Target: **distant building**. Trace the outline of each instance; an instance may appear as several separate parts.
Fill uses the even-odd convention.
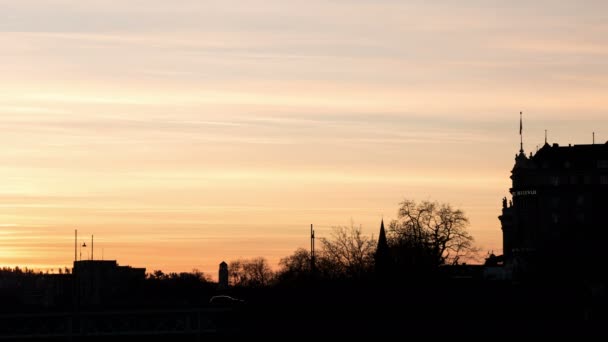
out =
[[[228,287],[228,281],[229,277],[228,264],[224,261],[223,261],[219,264],[218,285],[220,289],[224,289]]]
[[[526,156],[522,148],[515,158],[515,164],[511,174],[512,184],[510,191],[512,201],[507,202],[507,198],[503,198],[502,213],[499,217],[502,224],[504,264],[517,275],[547,272],[561,276],[596,277],[598,269],[604,270],[607,257],[604,251],[607,242],[608,232],[608,143],[602,144],[563,146],[546,144],[534,155]]]
[[[83,260],[74,262],[73,278],[75,283],[77,303],[84,306],[93,305],[108,304],[126,299],[130,296],[136,294],[145,279],[145,268],[135,268],[128,266],[119,266],[115,260]]]

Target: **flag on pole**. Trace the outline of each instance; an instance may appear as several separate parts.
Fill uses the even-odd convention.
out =
[[[521,136],[523,127],[522,122],[522,113],[520,110],[520,124],[519,133]]]
[[[520,125],[519,129],[520,139],[520,154],[522,154],[524,153],[523,148],[523,137],[522,133],[523,129],[522,117],[522,113],[520,110]]]

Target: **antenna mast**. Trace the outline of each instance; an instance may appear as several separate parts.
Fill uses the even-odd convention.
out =
[[[92,234],[91,239],[91,260],[94,260],[94,254],[93,256],[94,250],[94,237]]]
[[[78,259],[77,250],[78,249],[77,246],[77,229],[75,229],[75,237],[74,252],[75,254],[74,259],[75,263]]]
[[[311,272],[314,272],[315,266],[315,237],[314,233],[313,224],[311,224],[311,253],[310,251],[311,259]]]

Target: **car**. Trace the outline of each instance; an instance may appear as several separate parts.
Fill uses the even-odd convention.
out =
[[[211,297],[208,304],[222,306],[241,305],[245,303],[245,301],[240,299],[235,298],[227,295],[218,295]]]

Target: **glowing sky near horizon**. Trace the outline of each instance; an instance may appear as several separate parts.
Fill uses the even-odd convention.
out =
[[[0,2],[0,265],[51,268],[69,266],[73,258],[73,229],[87,240],[95,233],[96,257],[118,259],[119,263],[169,271],[187,271],[196,268],[215,275],[219,261],[265,255],[273,265],[298,247],[307,247],[309,223],[315,223],[318,237],[327,236],[331,226],[361,224],[366,234],[377,234],[380,218],[393,219],[402,198],[448,202],[465,211],[471,221],[470,229],[482,251],[501,252],[500,205],[510,186],[509,173],[519,146],[519,110],[524,111],[524,149],[534,151],[548,128],[550,143],[590,143],[593,130],[599,143],[608,140],[608,3],[601,1],[463,1],[430,4],[426,1],[354,0],[314,1],[4,1]]]

